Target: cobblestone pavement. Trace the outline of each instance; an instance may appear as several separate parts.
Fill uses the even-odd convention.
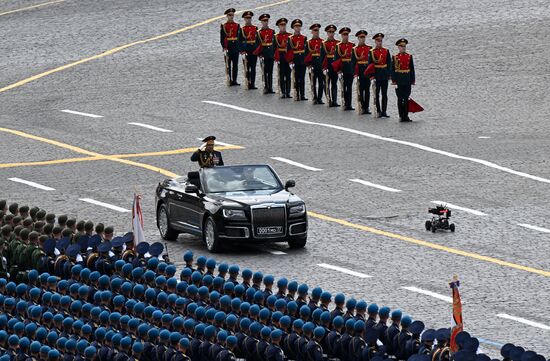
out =
[[[305,199],[311,212],[393,233],[390,237],[311,216],[308,246],[304,250],[290,251],[284,246],[236,246],[215,258],[291,278],[403,310],[435,327],[447,326],[452,312],[449,302],[409,290],[413,287],[450,296],[448,284],[453,274],[461,276],[466,330],[486,340],[500,343],[513,342],[550,356],[550,307],[547,301],[550,288],[550,235],[527,225],[549,228],[550,130],[547,86],[550,70],[544,61],[550,54],[550,10],[544,0],[495,3],[491,1],[417,2],[347,2],[345,11],[317,11],[334,7],[334,3],[292,1],[254,12],[271,12],[272,19],[301,17],[305,24],[316,22],[386,33],[386,45],[395,52],[394,41],[401,37],[408,37],[419,77],[412,95],[427,111],[413,116],[414,124],[398,124],[394,93],[390,88],[390,119],[380,120],[302,102],[296,103],[237,87],[225,88],[217,19],[159,40],[144,43],[59,71],[14,88],[5,88],[35,75],[123,45],[190,26],[223,14],[227,1],[66,1],[0,16],[0,66],[0,193],[3,198],[114,225],[121,233],[130,227],[131,213],[122,213],[82,202],[80,198],[89,198],[130,209],[135,186],[142,192],[148,240],[160,240],[155,225],[154,188],[166,175],[111,159],[104,155],[141,154],[128,159],[182,175],[194,168],[187,153],[172,155],[142,154],[198,147],[197,138],[214,133],[221,141],[245,147],[223,152],[227,164],[256,162],[272,164],[283,179],[296,179],[296,193]],[[457,233],[425,233],[426,210],[436,199],[484,213],[480,216],[458,209],[453,210]],[[168,245],[171,257],[179,266],[184,249],[207,253],[200,239],[184,236]],[[0,13],[32,5],[37,2],[8,0],[0,2]],[[363,278],[318,267],[322,262],[374,276]],[[281,156],[323,170],[317,173],[270,159]],[[48,192],[8,180],[13,177],[36,182],[56,189]],[[496,316],[504,313],[548,326],[544,329]],[[359,179],[401,190],[393,193],[349,181]],[[234,1],[231,5],[240,10],[268,4],[260,1]],[[163,133],[129,124],[136,121],[173,131]],[[6,127],[43,138],[37,140],[4,131]],[[60,111],[66,109],[103,116],[95,118]],[[495,347],[483,342],[482,349],[495,354]],[[233,109],[203,101],[242,107]],[[544,271],[538,274],[512,265]],[[410,243],[404,236],[429,244]],[[55,159],[67,159],[65,163],[49,164]],[[48,164],[20,165],[40,160]]]

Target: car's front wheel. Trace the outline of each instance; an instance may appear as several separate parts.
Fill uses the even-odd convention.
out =
[[[203,229],[203,239],[206,245],[208,250],[213,253],[219,252],[222,248],[218,234],[215,222],[210,215],[206,220]]]
[[[175,240],[178,236],[178,232],[174,230],[170,227],[170,222],[166,206],[167,205],[163,204],[158,208],[157,215],[157,222],[158,228],[162,238],[165,240]]]
[[[305,236],[298,236],[294,237],[288,241],[288,244],[291,249],[295,249],[304,248],[307,242],[307,235],[303,235]]]

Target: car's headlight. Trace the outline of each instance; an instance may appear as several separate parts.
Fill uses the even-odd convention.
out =
[[[289,212],[290,215],[300,215],[304,213],[305,213],[305,204],[301,204],[299,205],[298,205],[290,207]]]
[[[246,216],[244,210],[228,209],[223,209],[223,214],[224,218],[225,218],[236,220],[246,220]]]

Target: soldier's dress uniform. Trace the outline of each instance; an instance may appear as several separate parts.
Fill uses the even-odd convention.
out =
[[[336,47],[335,56],[336,60],[340,60],[342,64],[341,70],[343,78],[343,94],[344,110],[355,110],[352,106],[352,97],[353,83],[355,72],[355,68],[352,61],[353,51],[355,44],[349,41],[343,42],[342,40]],[[342,27],[339,32],[341,34],[349,34],[351,30],[346,27]]]
[[[230,79],[230,85],[240,85],[237,81],[238,71],[239,49],[240,51],[239,40],[240,25],[233,21],[228,21],[220,25],[220,42],[223,49],[227,54],[227,69]],[[225,11],[224,14],[226,15],[235,13],[235,9],[231,8]]]
[[[323,69],[323,62],[322,49],[324,41],[321,37],[313,38],[307,41],[307,45],[308,57],[311,58],[309,65],[311,68],[311,77],[310,81],[312,82],[311,86],[313,94],[313,98],[314,104],[324,104],[323,100],[323,96],[325,85],[325,79]],[[310,26],[310,30],[319,30],[321,26],[320,24],[314,24]]]
[[[282,98],[291,98],[290,94],[291,80],[291,70],[290,65],[286,58],[286,56],[288,45],[288,40],[291,34],[287,32],[283,32],[279,31],[275,36],[275,59],[278,63],[279,75],[279,85]],[[285,24],[288,22],[286,18],[282,18],[277,20],[276,24],[277,26]]]
[[[295,101],[306,100],[305,93],[305,79],[306,69],[305,58],[307,55],[308,50],[307,45],[307,37],[302,34],[294,34],[289,37],[287,44],[287,52],[291,52],[291,56],[292,60],[291,63],[294,67],[294,86],[296,94]],[[296,19],[292,21],[291,26],[293,29],[296,25],[300,27],[303,25],[302,20]]]
[[[370,76],[365,74],[368,64],[368,60],[371,47],[366,44],[355,46],[353,53],[353,62],[356,68],[356,73],[358,84],[358,100],[361,104],[362,114],[370,114],[369,108],[370,100]],[[361,30],[356,33],[356,37],[365,36],[368,34],[366,30]]]
[[[391,75],[392,83],[397,85],[396,90],[398,110],[401,121],[407,122],[411,121],[408,115],[408,105],[411,92],[411,86],[415,84],[415,75],[414,64],[412,55],[406,52],[400,52],[393,56],[391,71]],[[405,39],[401,39],[396,42],[396,46],[405,46],[409,42]]]
[[[244,69],[248,83],[248,89],[258,89],[255,87],[256,69],[257,61],[258,57],[255,53],[259,43],[257,26],[253,25],[243,25],[240,30],[239,35],[239,39],[241,46],[242,55],[246,57],[246,69]],[[245,11],[242,16],[244,18],[251,18],[254,14],[250,11]]]
[[[275,93],[273,90],[273,73],[275,50],[274,37],[275,39],[275,31],[268,27],[262,27],[257,31],[258,35],[259,45],[257,52],[260,58],[260,62],[262,63],[264,86],[263,94],[271,94]],[[262,14],[259,18],[260,21],[265,21],[269,20],[270,16],[269,14]]]
[[[193,153],[190,159],[194,162],[198,162],[201,168],[206,168],[218,166],[223,166],[224,164],[221,152],[217,151],[210,151],[199,149]],[[203,139],[202,141],[208,144],[213,145],[216,137],[210,136]]]
[[[387,99],[388,82],[390,77],[391,61],[391,56],[389,50],[383,47],[373,47],[369,54],[369,64],[374,64],[375,69],[375,73],[374,77],[376,81],[376,106],[379,117],[388,117],[387,112]],[[377,38],[382,39],[384,38],[384,34],[378,33],[372,37],[376,40]],[[382,99],[380,104],[380,95]]]
[[[333,70],[332,64],[335,59],[335,55],[336,47],[339,41],[333,38],[324,41],[321,50],[321,56],[323,60],[323,68],[326,73],[325,81],[326,93],[329,100],[329,107],[336,107],[340,105],[337,103],[338,89],[338,76],[337,72]],[[334,32],[338,29],[333,25],[328,25],[325,29],[326,32]]]

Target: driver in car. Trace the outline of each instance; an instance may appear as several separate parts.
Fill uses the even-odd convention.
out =
[[[257,178],[254,173],[254,168],[250,167],[247,167],[243,169],[243,173],[242,178],[243,178],[242,183],[247,189],[260,189],[264,187],[269,185],[265,183],[260,179]]]
[[[198,150],[193,153],[191,157],[191,161],[198,162],[201,168],[207,168],[224,165],[221,152],[214,150],[216,136],[208,136],[202,140],[203,144]]]

